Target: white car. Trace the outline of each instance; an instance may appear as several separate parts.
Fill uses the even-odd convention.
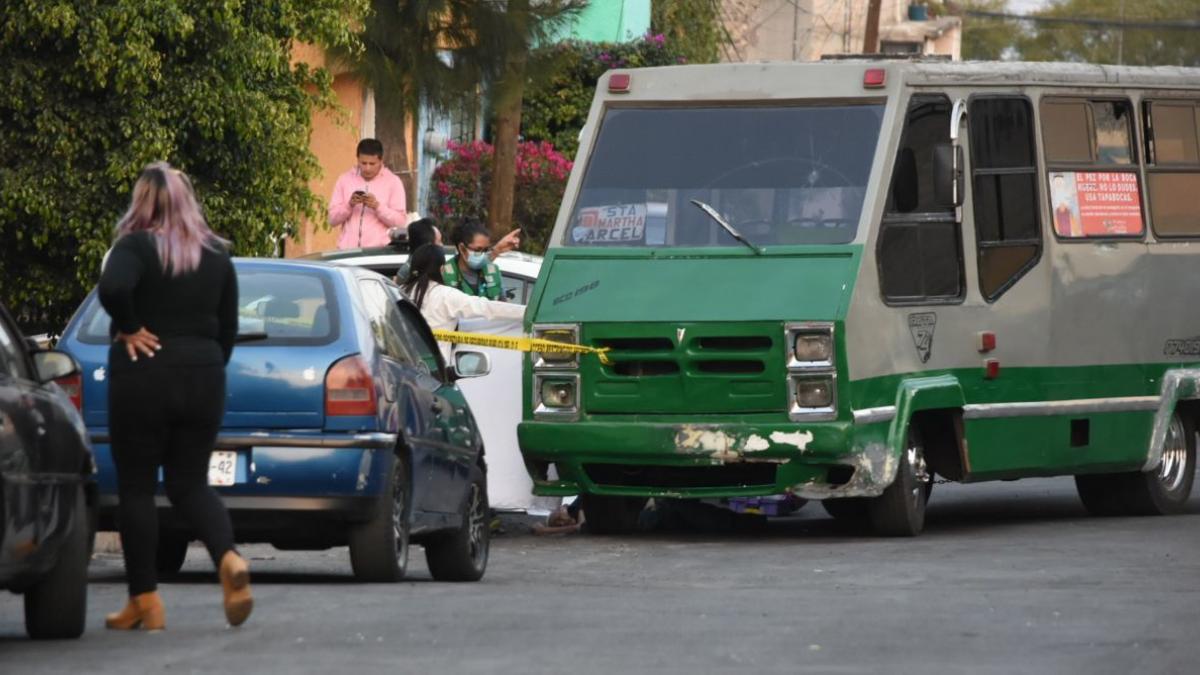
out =
[[[489,504],[497,511],[522,511],[533,514],[546,514],[556,506],[559,498],[535,498],[532,494],[532,485],[517,444],[516,429],[521,419],[521,380],[522,356],[520,352],[481,347],[471,347],[489,354],[493,370],[489,376],[462,382],[460,386],[474,412],[486,450]],[[408,245],[402,240],[391,246],[333,251],[305,256],[306,259],[363,267],[392,278],[409,257]],[[542,264],[543,257],[511,251],[500,256],[495,261],[502,274],[506,300],[527,305]],[[462,331],[507,335],[522,334],[521,321],[500,321],[470,320],[459,325]],[[452,249],[447,247],[447,256],[453,255]]]
[[[352,265],[369,269],[391,278],[395,277],[400,267],[408,260],[409,254],[407,243],[402,240],[394,245],[380,247],[338,250],[311,254],[301,257],[305,259]],[[543,257],[519,252],[510,252],[501,255],[495,261],[503,277],[505,299],[520,304],[526,304],[538,275]],[[446,247],[447,257],[453,255],[452,249]]]

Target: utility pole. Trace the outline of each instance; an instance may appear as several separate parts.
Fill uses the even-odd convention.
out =
[[[879,47],[879,26],[882,0],[870,0],[868,7],[867,18],[863,48],[863,53],[870,54],[878,53]]]

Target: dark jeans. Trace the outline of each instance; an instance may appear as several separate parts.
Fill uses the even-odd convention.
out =
[[[218,494],[207,483],[209,461],[224,411],[225,375],[224,366],[150,367],[114,373],[109,384],[109,415],[112,452],[117,471],[119,501],[118,518],[130,596],[152,591],[157,587],[155,559],[159,532],[155,498],[160,465],[163,470],[165,489],[172,506],[191,528],[191,532],[204,543],[216,566],[224,554],[234,548],[230,518]]]

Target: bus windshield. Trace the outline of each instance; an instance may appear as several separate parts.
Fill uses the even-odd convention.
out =
[[[667,247],[741,246],[737,240],[692,201],[710,205],[754,246],[848,243],[855,237],[881,125],[883,102],[858,104],[793,104],[777,106],[658,108],[610,108],[604,116],[571,216],[559,240],[562,245],[590,247],[614,246]]]

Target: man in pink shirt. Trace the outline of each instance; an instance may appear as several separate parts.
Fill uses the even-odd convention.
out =
[[[382,164],[383,146],[377,139],[369,138],[360,141],[357,147],[357,165],[339,177],[329,203],[328,219],[331,226],[342,228],[337,243],[339,249],[385,246],[390,242],[390,231],[406,226],[406,198],[404,186],[398,176]]]

